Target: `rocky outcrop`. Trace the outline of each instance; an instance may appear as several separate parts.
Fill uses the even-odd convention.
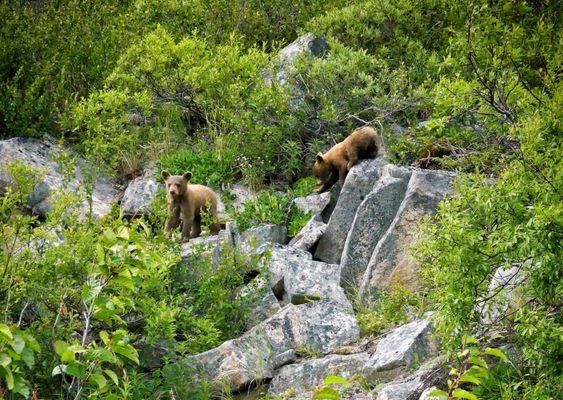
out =
[[[349,230],[352,225],[356,212],[360,204],[373,189],[380,176],[382,168],[386,163],[381,157],[373,160],[362,160],[349,171],[344,185],[341,191],[325,232],[319,243],[315,253],[316,258],[329,263],[339,264]]]
[[[383,338],[378,344],[375,352],[371,357],[372,365],[371,380],[388,381],[397,378],[413,367],[414,364],[422,362],[427,359],[436,356],[437,344],[431,337],[433,330],[431,323],[427,318],[419,321],[415,321],[400,327],[392,331]]]
[[[187,371],[193,371],[217,385],[227,385],[236,391],[250,384],[272,378],[276,369],[294,360],[296,349],[308,349],[326,354],[338,347],[356,340],[359,336],[359,330],[355,317],[342,309],[340,305],[329,302],[315,302],[297,306],[289,304],[272,317],[256,326],[239,338],[225,342],[219,347],[181,361]]]
[[[305,213],[310,213],[314,216],[322,214],[325,209],[329,204],[331,199],[331,193],[329,192],[318,194],[314,194],[304,197],[300,197],[293,200],[293,204],[299,209]]]
[[[265,81],[268,83],[274,81],[274,75],[278,83],[282,85],[287,85],[292,74],[295,70],[295,62],[301,57],[306,57],[313,58],[324,57],[330,48],[324,36],[316,36],[310,33],[308,33],[299,37],[293,42],[282,49],[275,58],[273,68],[275,70],[273,74],[268,71],[265,75]]]
[[[121,202],[121,207],[124,215],[128,217],[138,217],[150,213],[152,205],[157,196],[158,189],[164,189],[164,185],[158,182],[155,175],[156,171],[153,167],[145,171],[142,175],[132,180],[128,185],[123,195]]]
[[[303,250],[309,250],[313,248],[317,243],[324,233],[327,225],[323,222],[320,215],[314,215],[309,221],[293,239],[289,242],[289,246],[295,247],[295,248]]]
[[[342,269],[342,279],[341,283],[349,295],[357,291],[376,245],[383,236],[394,218],[405,194],[411,173],[408,169],[388,165],[382,168],[381,178],[374,188],[372,192],[368,194],[359,206],[354,217],[351,228],[347,236],[341,261]]]
[[[424,388],[424,382],[422,378],[422,374],[416,374],[403,381],[391,383],[378,390],[376,400],[406,400],[420,393]]]
[[[360,286],[360,294],[363,298],[377,296],[377,291],[388,287],[393,283],[397,282],[410,289],[416,289],[418,280],[416,274],[419,268],[419,263],[413,258],[411,246],[417,242],[418,226],[424,217],[433,215],[444,196],[452,194],[452,185],[453,175],[434,171],[414,170],[410,178],[405,196],[400,205],[396,215],[385,233],[378,242],[372,254]]]
[[[108,177],[95,169],[81,156],[74,153],[70,150],[62,148],[53,140],[48,138],[44,140],[17,137],[0,142],[0,192],[13,183],[6,166],[8,164],[19,161],[23,164],[33,168],[43,176],[35,191],[28,199],[28,205],[32,212],[38,215],[45,216],[53,207],[53,199],[61,192],[67,191],[73,194],[83,195],[84,199],[81,204],[81,214],[85,215],[91,211],[93,216],[100,218],[111,212],[112,203],[117,200],[118,192],[111,184]],[[58,157],[63,157],[63,151],[67,152],[76,159],[75,166],[71,166],[72,171],[63,171],[57,161]],[[93,188],[91,192],[91,199],[87,198],[87,182],[92,182]]]
[[[285,366],[279,369],[271,381],[268,393],[272,395],[279,395],[293,389],[296,394],[301,393],[313,387],[322,385],[326,376],[333,375],[349,379],[356,375],[365,375],[367,367],[369,369],[369,355],[363,351],[362,353],[347,355],[331,355],[321,358],[309,360],[305,360],[301,362]]]

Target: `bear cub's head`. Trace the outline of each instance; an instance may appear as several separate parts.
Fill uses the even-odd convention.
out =
[[[328,180],[332,171],[331,165],[324,160],[322,153],[317,153],[316,160],[313,166],[313,173],[317,180],[317,184],[322,184]]]
[[[177,199],[182,197],[186,192],[187,187],[189,182],[192,177],[192,172],[187,172],[182,175],[172,175],[167,171],[163,171],[162,176],[165,182],[167,192],[172,198]]]

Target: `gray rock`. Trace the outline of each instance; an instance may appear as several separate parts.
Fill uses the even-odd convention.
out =
[[[287,229],[284,225],[264,224],[244,231],[240,236],[237,243],[237,248],[244,254],[251,253],[253,249],[254,249],[268,243],[287,244]]]
[[[388,381],[401,376],[415,365],[433,357],[437,351],[437,344],[432,338],[433,328],[428,318],[421,320],[412,322],[394,329],[382,339],[377,345],[376,351],[371,357],[372,365],[371,380]]]
[[[499,268],[495,271],[488,288],[486,299],[478,299],[477,304],[477,309],[481,316],[481,322],[486,325],[497,324],[506,316],[511,314],[524,300],[522,293],[519,289],[520,285],[526,280],[526,274],[521,266],[515,266],[510,268]]]
[[[403,381],[391,383],[378,390],[377,391],[377,396],[376,400],[406,400],[413,396],[415,396],[423,390],[424,383],[420,374],[416,374]]]
[[[94,187],[92,192],[91,203],[92,214],[96,217],[101,218],[110,212],[112,204],[117,198],[118,192],[111,184],[108,177],[92,168],[82,156],[73,154],[77,159],[74,177],[65,178],[55,158],[61,153],[61,147],[52,140],[40,140],[32,138],[25,138],[17,137],[0,142],[0,192],[13,183],[12,179],[4,165],[20,160],[25,165],[45,174],[43,179],[28,200],[28,205],[32,212],[39,215],[45,215],[52,210],[54,197],[59,192],[66,190],[72,193],[81,194],[86,198],[86,190],[87,175],[92,174]],[[90,208],[90,202],[86,199],[81,203],[81,214],[86,215]]]
[[[211,257],[213,268],[218,266],[225,251],[234,251],[238,238],[238,227],[236,222],[228,222],[225,229],[220,231],[217,235],[207,236],[206,237],[202,236],[192,239],[188,242],[183,244],[181,254],[184,264],[191,265],[195,258],[207,257]]]
[[[132,217],[147,215],[151,211],[152,203],[156,198],[158,190],[165,187],[161,183],[157,182],[155,175],[155,169],[147,169],[143,175],[132,180],[128,185],[123,195],[121,202],[121,207],[125,216]]]
[[[368,354],[364,352],[362,353],[347,355],[329,355],[323,358],[302,361],[302,362],[285,366],[276,371],[275,375],[270,384],[268,394],[276,396],[294,388],[295,393],[301,393],[312,387],[319,386],[324,383],[324,378],[330,375],[334,375],[349,379],[356,375],[364,375],[369,358]]]
[[[296,305],[305,303],[311,301],[328,300],[342,305],[352,312],[352,308],[339,284],[340,280],[340,266],[336,264],[328,264],[321,262],[303,259],[301,263],[293,263],[289,264],[284,276],[284,290],[289,302]]]
[[[246,186],[238,184],[232,184],[234,185],[227,186],[223,188],[223,192],[227,192],[235,198],[230,202],[235,210],[240,211],[244,208],[244,204],[249,201],[253,200],[259,195],[256,191]]]
[[[331,216],[325,233],[319,242],[318,246],[315,253],[315,258],[330,263],[339,264],[346,239],[358,207],[368,194],[372,191],[380,176],[381,170],[386,163],[383,158],[377,158],[373,160],[362,160],[349,171],[346,180]]]
[[[318,194],[314,194],[304,197],[299,197],[294,199],[293,202],[296,207],[305,213],[309,213],[310,212],[313,216],[317,215],[321,215],[322,213],[330,202],[331,198],[331,193],[329,192]]]
[[[377,291],[388,287],[393,283],[398,282],[410,289],[418,289],[417,273],[419,269],[419,264],[412,255],[411,247],[418,239],[418,227],[423,218],[434,214],[440,201],[447,195],[451,195],[453,191],[452,186],[453,175],[436,171],[420,170],[414,170],[410,179],[405,197],[402,202],[394,219],[386,232],[376,245],[365,273],[360,288],[360,296],[365,297],[377,297]]]
[[[358,208],[346,240],[341,260],[342,270],[341,284],[345,289],[348,296],[355,295],[361,283],[361,279],[368,265],[374,249],[391,224],[404,197],[411,173],[408,169],[389,165],[382,167],[381,178],[373,190],[363,201]]]
[[[281,307],[277,299],[271,289],[264,284],[260,283],[258,286],[260,290],[259,296],[256,302],[251,307],[246,325],[248,329],[271,317],[281,310]]]
[[[286,246],[266,244],[258,248],[252,255],[262,257],[263,262],[262,266],[267,272],[269,285],[277,298],[282,298],[285,292],[284,283],[284,279],[287,274],[288,270],[299,270],[303,263],[313,258],[309,252]]]
[[[293,239],[289,242],[289,246],[295,247],[295,248],[303,250],[310,250],[317,243],[324,233],[327,226],[319,215],[314,215],[309,221]]]
[[[356,340],[359,336],[359,329],[354,316],[342,310],[341,306],[328,302],[316,302],[297,306],[289,305],[273,316],[250,330],[240,338],[228,341],[216,348],[181,361],[189,372],[194,370],[218,386],[227,385],[233,390],[237,390],[251,383],[259,382],[273,377],[274,370],[293,360],[295,348],[308,348],[325,354],[338,347]],[[167,368],[174,368],[173,364]]]
[[[330,48],[324,36],[315,36],[311,33],[307,33],[285,47],[279,52],[274,62],[275,75],[277,82],[282,85],[286,85],[295,70],[295,62],[301,57],[317,58],[322,57],[327,53]],[[268,84],[273,81],[273,77],[271,73],[265,73],[265,80]]]

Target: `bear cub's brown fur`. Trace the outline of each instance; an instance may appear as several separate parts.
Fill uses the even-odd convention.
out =
[[[322,184],[321,188],[317,190],[318,194],[328,191],[338,180],[342,188],[348,171],[361,159],[372,158],[376,158],[382,145],[380,137],[374,129],[370,127],[363,127],[351,133],[346,139],[332,147],[326,154],[319,153],[316,157],[316,161],[313,167],[313,172],[317,179],[317,184]]]
[[[165,225],[166,236],[170,236],[172,230],[181,225],[181,238],[185,241],[199,236],[201,232],[201,222],[202,212],[208,212],[214,222],[211,225],[210,229],[213,234],[217,234],[220,230],[220,226],[217,215],[217,196],[213,190],[207,186],[195,184],[188,184],[193,174],[187,171],[184,175],[171,175],[168,171],[163,171],[162,176],[165,180],[168,202],[168,213]]]

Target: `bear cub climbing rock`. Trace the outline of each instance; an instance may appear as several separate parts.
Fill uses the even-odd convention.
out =
[[[318,194],[328,191],[338,180],[342,188],[348,171],[361,159],[372,158],[378,157],[377,156],[382,144],[379,136],[373,128],[369,127],[364,127],[355,131],[344,140],[334,146],[325,154],[320,153],[316,156],[316,160],[313,168],[313,172],[317,179],[317,184],[322,184],[321,188],[317,190]]]
[[[208,212],[213,222],[210,229],[213,234],[217,234],[220,230],[220,226],[217,215],[217,196],[212,189],[203,185],[189,184],[192,174],[191,172],[187,172],[183,175],[171,175],[168,171],[163,171],[162,176],[165,181],[167,193],[168,205],[168,213],[165,225],[166,236],[170,236],[172,230],[181,225],[181,237],[183,241],[187,241],[191,238],[199,237],[201,230],[201,224],[202,212]]]

